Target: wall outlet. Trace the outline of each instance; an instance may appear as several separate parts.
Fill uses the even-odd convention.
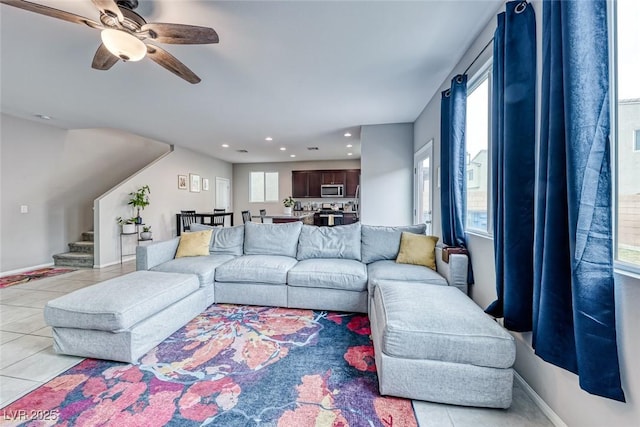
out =
[[[21,205],[20,208],[20,213],[24,214],[28,213],[28,206],[26,205]]]

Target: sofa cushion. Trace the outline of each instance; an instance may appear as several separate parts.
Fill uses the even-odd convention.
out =
[[[362,262],[368,264],[375,261],[382,260],[395,260],[399,251],[401,236],[402,232],[407,232],[417,234],[426,234],[426,224],[416,224],[418,225],[392,227],[388,226],[376,226],[362,225],[361,231],[362,249]]]
[[[295,258],[278,255],[245,255],[234,259],[216,268],[215,277],[215,281],[220,282],[249,283],[255,283],[276,284],[281,285],[286,284],[287,276],[288,271],[298,262]]]
[[[222,254],[238,256],[243,255],[244,235],[244,226],[240,225],[232,227],[215,227],[197,223],[190,224],[190,230],[193,231],[212,230],[212,233],[209,250],[210,254]]]
[[[515,345],[513,337],[486,314],[474,302],[455,287],[434,286],[408,282],[394,283],[389,281],[379,284],[374,297],[374,303],[377,322],[374,326],[382,338],[380,351],[390,356],[407,359],[415,359],[439,361],[495,368],[508,368],[513,365],[515,358]]]
[[[207,256],[191,257],[177,258],[158,265],[149,270],[154,271],[176,273],[188,273],[197,275],[201,287],[213,284],[215,272],[217,267],[234,258],[232,255],[209,255]]]
[[[314,258],[324,258],[361,260],[361,224],[358,222],[353,224],[331,227],[320,227],[309,225],[303,225],[299,238],[297,253],[297,260],[304,260]]]
[[[401,236],[401,240],[399,252],[396,261],[397,263],[419,265],[427,267],[436,270],[435,251],[436,244],[439,238],[434,236],[418,235],[418,234],[403,232]]]
[[[302,221],[279,224],[266,224],[249,222],[245,223],[244,242],[244,255],[277,255],[295,258],[296,256],[299,236],[302,228]]]
[[[300,287],[325,288],[346,290],[353,291],[362,291],[366,289],[367,281],[367,275],[366,266],[359,261],[346,259],[309,259],[298,262],[288,273],[287,282],[289,286]]]
[[[160,311],[194,292],[200,287],[196,275],[145,271],[137,271],[122,276],[107,280],[91,286],[83,288],[48,302],[44,311],[45,320],[49,326],[112,331],[120,331],[128,328]]]
[[[205,230],[203,231],[182,233],[176,253],[175,258],[185,257],[204,256],[209,255],[209,243],[211,239],[211,230]]]
[[[390,260],[384,260],[372,263],[367,266],[369,280],[384,280],[417,281],[430,284],[443,285],[448,285],[445,278],[433,270],[429,268],[421,266],[409,264],[400,264]]]

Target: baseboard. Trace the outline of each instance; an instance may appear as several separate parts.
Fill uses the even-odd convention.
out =
[[[567,427],[563,420],[557,415],[535,391],[518,373],[514,371],[514,378],[519,384],[525,392],[552,423],[555,427]]]
[[[99,265],[94,265],[93,269],[94,268],[95,268],[99,269],[109,267],[115,265],[117,265],[131,261],[135,261],[136,257],[135,255],[131,256],[125,256],[122,260],[122,262],[118,260],[103,264]]]
[[[38,269],[50,267],[54,266],[53,262],[49,263],[39,265],[23,268],[4,272],[0,272],[0,277],[17,274]]]

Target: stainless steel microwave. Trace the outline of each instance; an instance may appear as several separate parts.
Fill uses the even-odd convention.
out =
[[[326,184],[321,186],[321,197],[333,197],[335,198],[340,197],[344,197],[344,185],[340,184]]]

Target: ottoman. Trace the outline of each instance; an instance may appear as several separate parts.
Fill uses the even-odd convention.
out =
[[[112,360],[132,363],[203,311],[207,305],[205,289],[200,287],[198,277],[194,274],[189,274],[143,271],[137,271],[81,289],[48,302],[44,310],[45,321],[53,329],[54,348],[55,352],[78,356]]]
[[[511,406],[513,375],[512,366],[515,360],[515,343],[513,337],[479,308],[474,302],[455,287],[387,280],[379,282],[374,292],[372,308],[370,316],[380,394],[458,405],[503,408]]]

